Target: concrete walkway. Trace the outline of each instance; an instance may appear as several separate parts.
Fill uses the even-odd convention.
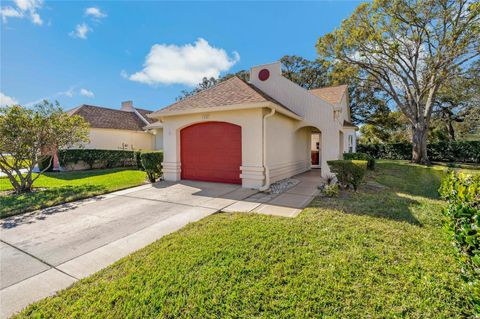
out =
[[[243,200],[240,200],[233,204],[223,209],[224,212],[253,212],[263,214],[286,217],[295,217],[308,205],[319,192],[318,187],[321,181],[320,169],[313,169],[311,170],[293,177],[300,182],[298,184],[282,193],[277,195],[270,195],[262,193],[255,194]]]
[[[139,249],[184,226],[219,211],[255,212],[279,216],[294,217],[316,196],[319,179],[319,172],[311,171],[294,177],[301,182],[283,194],[277,195],[270,195],[247,189],[243,189],[237,185],[187,181],[179,183],[161,182],[154,185],[147,185],[116,192],[86,200],[70,203],[14,217],[1,220],[0,249],[0,317],[5,318],[19,311],[29,304],[50,295],[69,286],[76,281],[92,274]]]

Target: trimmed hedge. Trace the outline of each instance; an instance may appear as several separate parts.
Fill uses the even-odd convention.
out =
[[[89,169],[95,168],[108,168],[124,166],[135,166],[134,157],[134,151],[118,150],[85,149],[68,149],[58,151],[59,160],[61,166],[65,166],[75,164],[81,161],[88,165]]]
[[[342,186],[347,187],[352,186],[355,191],[357,191],[358,187],[362,181],[365,175],[367,167],[367,161],[361,160],[335,160],[331,161],[326,161],[331,170],[336,176],[338,181]]]
[[[431,159],[435,161],[456,162],[461,162],[480,163],[480,141],[459,141],[457,142],[440,142],[428,145],[427,148],[428,154]]]
[[[448,142],[443,142],[431,143],[427,145],[427,152],[430,160],[444,162],[457,162],[480,163],[480,141],[462,141]],[[392,144],[361,144],[357,145],[357,151],[361,153],[365,153],[377,159],[410,160],[412,156],[412,144],[408,143],[394,143]]]
[[[142,151],[134,151],[134,160],[138,169],[143,170],[144,170],[143,165],[142,167],[141,159],[140,154],[141,156]]]
[[[365,153],[361,153],[357,152],[358,153],[344,153],[343,155],[343,159],[346,160],[366,160],[367,162],[367,168],[370,170],[374,170],[375,168],[375,159],[370,155]]]
[[[153,183],[158,178],[162,175],[162,168],[161,164],[163,161],[163,151],[145,151],[140,153],[141,163],[144,169],[147,174],[149,181]]]
[[[480,175],[470,176],[450,171],[447,177],[443,180],[439,190],[442,197],[448,201],[448,205],[443,212],[446,217],[445,225],[459,253],[459,259],[462,266],[463,278],[466,280],[468,289],[471,289],[471,300],[474,306],[475,314],[480,317]]]
[[[412,145],[408,143],[396,143],[392,144],[357,144],[357,152],[364,153],[369,155],[376,159],[382,159],[405,160],[410,160],[412,155]]]

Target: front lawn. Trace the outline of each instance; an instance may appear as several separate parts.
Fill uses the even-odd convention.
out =
[[[316,317],[339,318],[465,318],[469,310],[464,298],[465,292],[454,250],[442,226],[441,209],[445,204],[438,199],[437,190],[442,172],[441,167],[427,168],[402,162],[380,161],[376,170],[358,193],[344,193],[335,199],[317,198],[298,217],[293,219],[251,214],[216,214],[188,226],[119,261],[94,275],[78,282],[55,296],[45,299],[30,306],[20,314],[18,318],[247,318],[265,317],[269,318]]]
[[[14,162],[14,160],[12,156],[6,155],[5,155],[8,164],[13,166]],[[25,161],[27,162],[23,162],[23,168],[26,168],[29,164],[30,166],[31,161]]]
[[[33,192],[20,195],[10,194],[4,195],[8,191],[13,189],[7,177],[0,178],[0,216],[1,218],[37,209],[98,195],[117,190],[140,185],[146,182],[146,172],[130,169],[116,168],[110,169],[53,173],[46,173],[34,182],[35,191]]]

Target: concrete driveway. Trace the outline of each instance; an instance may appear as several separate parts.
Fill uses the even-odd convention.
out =
[[[259,193],[255,190],[243,189],[239,185],[186,181],[180,183],[162,182],[152,185],[147,185],[116,192],[86,200],[70,203],[15,217],[0,220],[0,318],[5,318],[22,309],[33,302],[53,294],[80,279],[90,275],[137,250],[186,225],[219,211],[232,212],[251,212],[288,217],[294,217],[311,201],[318,192],[317,188],[320,178],[320,171],[314,170],[295,176],[297,184],[281,194],[269,194]]]
[[[187,181],[180,183],[161,182],[154,185],[147,185],[113,193],[88,200],[67,204],[36,212],[2,220],[1,225],[0,260],[1,264],[0,279],[0,317],[5,318],[34,301],[41,299],[105,267],[119,259],[190,223],[205,217],[256,193],[254,190],[243,189],[236,185]]]

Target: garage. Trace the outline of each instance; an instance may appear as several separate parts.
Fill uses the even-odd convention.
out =
[[[242,154],[241,127],[234,124],[223,122],[205,122],[192,125],[182,129],[180,133],[181,179],[191,180],[241,184],[240,173],[240,167],[242,163]]]

